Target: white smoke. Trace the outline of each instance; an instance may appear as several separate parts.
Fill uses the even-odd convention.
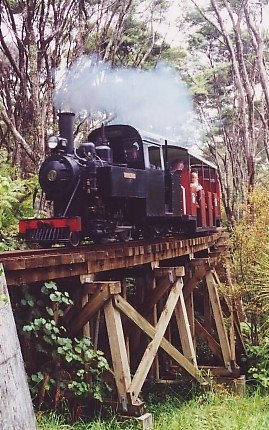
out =
[[[64,111],[71,111],[78,114],[86,111],[90,117],[94,117],[103,112],[113,117],[113,123],[126,124],[174,139],[179,140],[181,144],[193,144],[199,137],[199,127],[193,109],[192,100],[186,86],[181,80],[175,70],[165,64],[159,64],[155,69],[147,70],[124,68],[112,68],[110,64],[102,61],[95,56],[81,58],[69,69],[64,71],[60,80],[55,96],[55,108]]]

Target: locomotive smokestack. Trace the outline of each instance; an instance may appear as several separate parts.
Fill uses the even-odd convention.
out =
[[[75,114],[70,112],[60,112],[59,114],[58,112],[58,117],[59,131],[60,137],[67,139],[67,153],[72,154],[74,151],[74,138],[73,134],[74,132],[74,126]]]

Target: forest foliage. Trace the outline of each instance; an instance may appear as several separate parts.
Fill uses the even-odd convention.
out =
[[[250,193],[248,203],[241,207],[242,217],[235,227],[231,236],[232,252],[233,272],[235,276],[235,294],[242,299],[246,315],[246,319],[242,328],[244,334],[249,355],[249,375],[267,389],[269,388],[269,275],[269,224],[268,201],[268,192],[266,188],[262,187],[256,189]]]

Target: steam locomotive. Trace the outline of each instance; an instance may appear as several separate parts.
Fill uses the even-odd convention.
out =
[[[39,182],[43,193],[53,212],[53,216],[49,218],[22,219],[19,224],[19,232],[28,243],[35,242],[45,246],[55,243],[68,243],[76,247],[84,238],[96,242],[109,238],[125,241],[131,239],[148,238],[167,235],[207,233],[216,229],[220,224],[220,191],[216,168],[213,164],[193,154],[187,149],[174,142],[145,132],[141,132],[129,125],[107,125],[94,130],[88,135],[88,141],[75,148],[73,135],[74,125],[74,113],[62,112],[59,116],[59,135],[49,137],[50,156],[42,163],[39,173]],[[200,190],[191,187],[191,173],[194,169],[199,176]]]

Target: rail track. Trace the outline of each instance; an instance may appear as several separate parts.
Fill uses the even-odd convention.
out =
[[[210,235],[199,237],[181,239],[175,238],[156,239],[152,241],[132,241],[125,243],[111,243],[94,245],[82,246],[76,248],[58,247],[43,249],[30,249],[14,251],[9,251],[0,253],[0,262],[3,264],[8,285],[13,286],[47,280],[51,280],[102,272],[110,270],[119,269],[142,265],[150,263],[178,257],[185,255],[193,255],[198,252],[213,247],[217,242],[221,235],[221,230]]]

